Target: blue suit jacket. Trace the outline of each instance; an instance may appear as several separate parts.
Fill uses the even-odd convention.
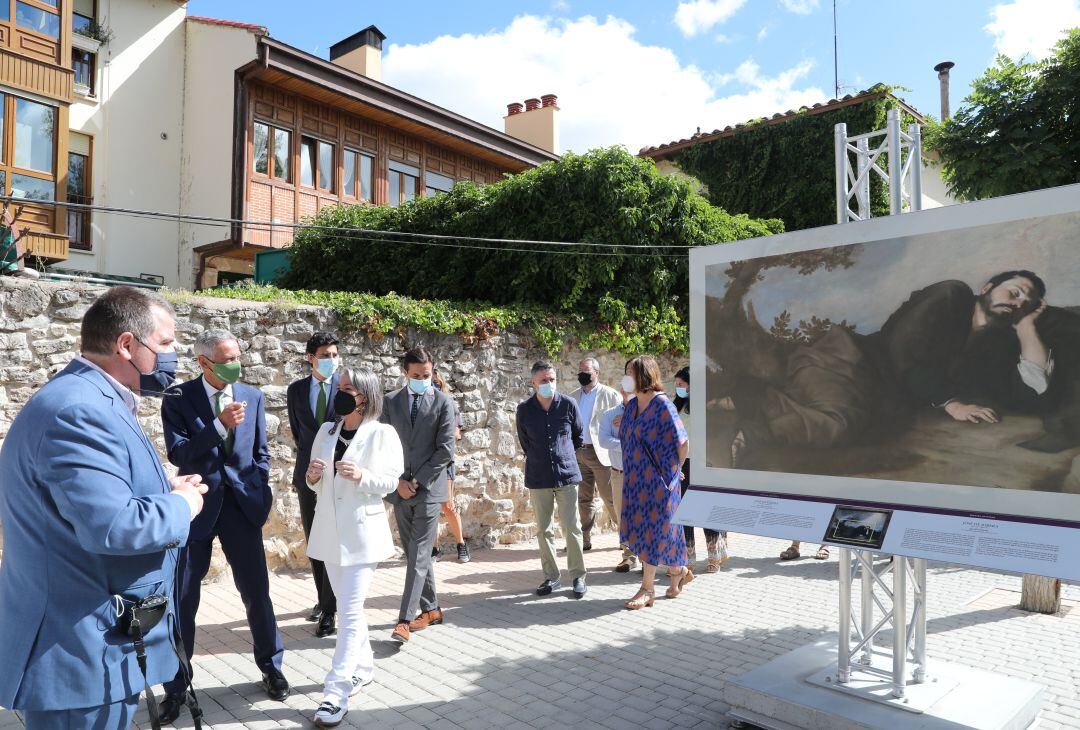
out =
[[[256,527],[264,526],[272,506],[272,493],[269,487],[269,458],[266,436],[263,394],[256,388],[240,383],[233,384],[233,401],[247,401],[245,420],[236,428],[232,454],[226,456],[224,443],[214,424],[216,417],[205,390],[203,378],[199,377],[170,389],[171,393],[179,392],[181,397],[164,397],[162,409],[165,442],[169,461],[177,467],[180,474],[199,474],[208,487],[203,510],[191,524],[191,540],[203,540],[214,534],[224,497],[224,489],[231,489],[244,516]]]
[[[4,552],[0,572],[0,705],[25,710],[71,709],[112,703],[140,692],[144,684],[129,638],[116,630],[112,594],[135,600],[154,593],[172,595],[178,547],[187,539],[191,511],[183,497],[173,495],[155,449],[115,389],[94,369],[76,360],[33,396],[17,416],[0,450],[0,518],[4,526]],[[152,686],[174,676],[179,663],[168,641],[171,616],[148,633],[149,682]]]

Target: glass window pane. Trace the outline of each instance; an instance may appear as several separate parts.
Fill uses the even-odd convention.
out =
[[[69,199],[86,195],[86,176],[88,159],[85,155],[74,153],[69,153],[68,176],[68,181],[67,190]],[[76,200],[72,202],[82,202]]]
[[[0,2],[0,20],[6,21],[10,21],[10,8],[8,2]]]
[[[55,196],[55,187],[54,182],[20,174],[11,174],[11,197],[34,200],[53,200]]]
[[[291,179],[290,169],[291,151],[291,133],[285,130],[274,128],[274,167],[273,176],[287,181]]]
[[[268,174],[268,159],[269,129],[267,125],[257,122],[254,124],[253,145],[253,151],[254,171],[261,174]]]
[[[93,23],[93,19],[87,16],[76,13],[73,13],[73,31],[76,33],[87,35]]]
[[[303,137],[301,141],[300,162],[300,181],[302,185],[314,187],[314,172],[316,168],[316,161],[315,157],[316,147],[314,141]]]
[[[419,168],[399,162],[391,161],[389,164],[389,169],[415,176],[419,176],[420,172]]]
[[[16,2],[16,24],[24,28],[55,38],[59,37],[60,22],[58,14],[49,12],[26,4],[22,2]]]
[[[52,173],[54,169],[54,131],[56,110],[51,107],[24,99],[18,98],[16,102],[16,111],[15,148],[14,164],[19,167]]]
[[[388,175],[389,196],[388,201],[389,205],[394,206],[400,205],[400,199],[401,173],[391,170]]]
[[[428,171],[425,174],[426,196],[430,197],[440,192],[448,192],[453,185],[454,180],[448,176]]]
[[[319,142],[319,163],[318,172],[319,182],[318,187],[325,190],[333,191],[334,187],[333,183],[334,163],[334,146],[324,142]]]
[[[408,201],[414,199],[419,193],[419,177],[408,175],[402,175],[405,182],[403,191],[402,192],[402,201]]]
[[[343,194],[350,197],[356,197],[356,159],[359,155],[347,149],[344,154],[343,167]]]
[[[373,172],[374,160],[371,156],[365,155],[360,155],[360,187],[361,185],[360,196],[361,199],[369,202],[373,202]]]
[[[89,93],[93,94],[94,78],[94,62],[95,56],[93,53],[79,49],[72,49],[72,68],[74,72],[74,83],[77,90],[81,87]]]

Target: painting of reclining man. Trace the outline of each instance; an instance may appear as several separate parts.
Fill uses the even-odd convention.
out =
[[[1080,493],[1080,214],[1073,213],[712,265],[706,270],[707,464],[717,467],[1072,493]]]

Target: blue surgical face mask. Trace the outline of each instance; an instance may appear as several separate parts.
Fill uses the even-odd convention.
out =
[[[317,372],[325,379],[330,379],[337,370],[340,360],[336,357],[329,357],[327,358],[318,358],[316,368]]]
[[[155,352],[156,360],[154,369],[147,373],[143,373],[136,368],[140,376],[140,396],[161,396],[165,390],[172,386],[176,379],[176,374],[178,358],[175,352]],[[148,345],[137,340],[144,347],[153,351]]]
[[[680,386],[676,386],[675,391],[678,398],[684,399],[688,397],[689,393],[688,389]]]
[[[540,396],[546,398],[552,398],[556,392],[555,383],[543,383],[538,386],[537,391]]]
[[[419,379],[410,378],[408,384],[411,391],[418,395],[423,395],[428,392],[431,386],[431,378]]]

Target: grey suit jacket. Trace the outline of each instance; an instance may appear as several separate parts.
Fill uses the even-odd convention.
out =
[[[455,407],[451,398],[432,387],[422,398],[414,424],[410,422],[411,392],[405,387],[387,395],[380,421],[394,427],[403,446],[405,469],[402,479],[415,479],[419,485],[417,493],[411,500],[429,503],[442,503],[448,499],[447,469],[453,458],[455,443]],[[396,491],[385,499],[393,505],[404,501]]]

